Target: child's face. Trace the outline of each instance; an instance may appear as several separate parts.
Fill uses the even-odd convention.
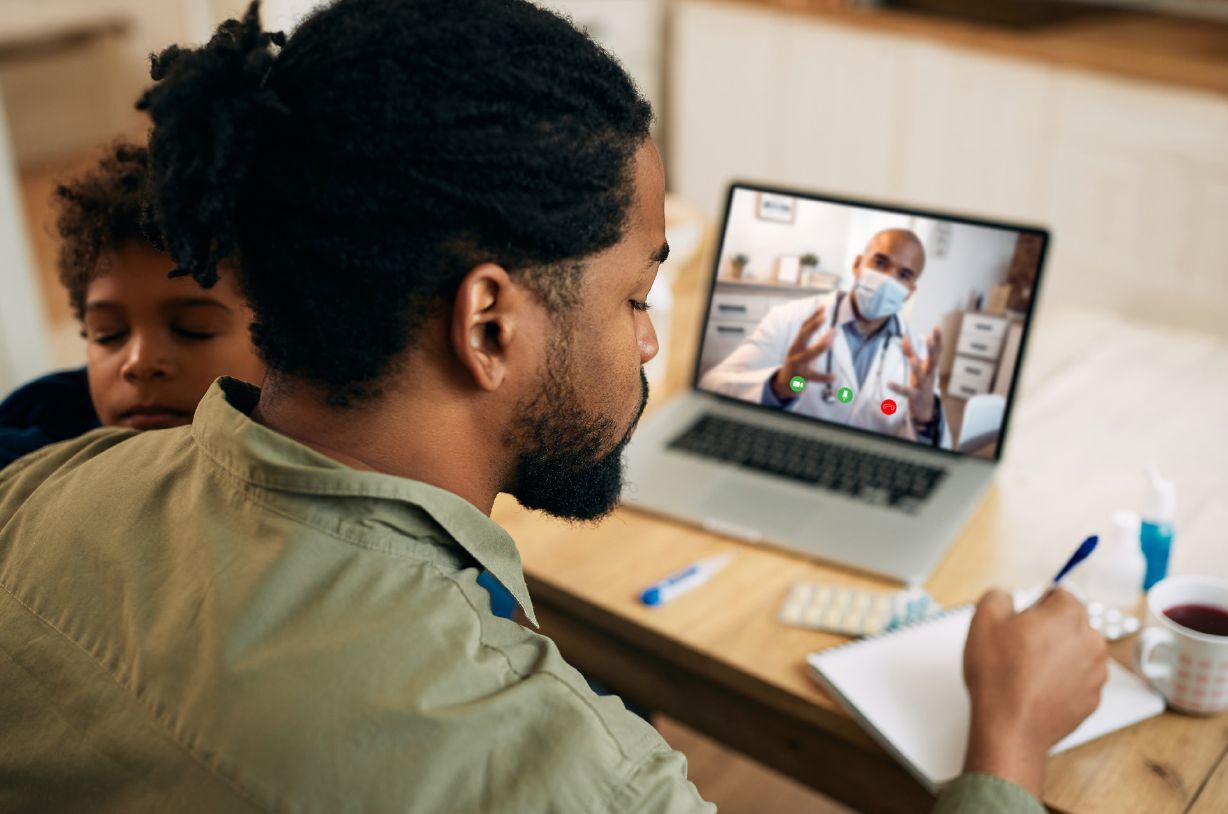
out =
[[[189,424],[198,402],[216,377],[227,375],[260,385],[265,370],[251,343],[249,328],[253,316],[241,296],[232,271],[219,268],[219,281],[208,291],[187,276],[168,279],[173,260],[144,243],[131,242],[104,253],[100,260],[100,274],[86,290],[84,326],[88,344],[88,377],[92,401],[102,423],[142,429],[162,428]]]

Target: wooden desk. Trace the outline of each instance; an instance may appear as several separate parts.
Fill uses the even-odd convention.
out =
[[[774,620],[778,605],[794,580],[820,580],[875,588],[886,584],[766,547],[747,546],[686,526],[622,508],[596,527],[570,525],[533,514],[502,497],[493,515],[517,540],[543,632],[553,637],[569,662],[647,708],[659,710],[833,797],[863,811],[924,811],[929,796],[803,673],[804,654],[842,641],[838,636],[783,627]],[[1172,571],[1228,575],[1228,502],[1223,495],[1228,447],[1228,340],[1129,324],[1107,314],[1043,308],[1025,358],[1022,398],[1015,408],[997,481],[926,587],[945,605],[969,602],[991,586],[1028,586],[1044,580],[1088,529],[1106,528],[1114,509],[1137,507],[1141,499],[1144,463],[1153,459],[1179,487]],[[1050,764],[1044,802],[1054,810],[1076,812],[1218,812],[1228,809],[1228,714],[1204,720],[1170,713],[1055,757]],[[636,602],[638,591],[662,575],[705,555],[736,550],[738,560],[701,589],[651,611]],[[684,385],[697,340],[703,264],[699,262],[679,280],[668,381],[674,388]],[[1130,641],[1114,653],[1128,662]]]

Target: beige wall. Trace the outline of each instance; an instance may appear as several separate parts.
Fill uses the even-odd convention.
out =
[[[209,0],[61,0],[53,5],[23,0],[0,3],[0,22],[29,31],[29,48],[0,61],[0,83],[4,88],[12,152],[19,166],[28,167],[56,161],[87,147],[122,134],[140,134],[145,128],[142,116],[133,107],[139,95],[149,84],[149,54],[175,42],[190,40],[207,29]],[[120,18],[127,24],[124,33],[99,35],[83,41],[62,41],[56,34],[80,20],[95,21]]]
[[[867,29],[733,3],[678,0],[672,22],[668,170],[671,188],[717,217],[727,181],[738,178],[791,187],[1045,225],[1055,236],[1041,287],[1042,306],[1080,305],[1106,309],[1141,320],[1217,332],[1228,331],[1228,98],[1221,95],[952,46],[901,33]]]
[[[261,7],[261,17],[263,26],[266,30],[290,32],[303,17],[318,5],[326,4],[327,0],[263,0]],[[212,0],[211,4],[212,18],[215,24],[229,18],[238,18],[243,14],[249,4],[245,0]]]
[[[25,221],[14,164],[1,159],[9,152],[4,106],[0,103],[0,398],[18,384],[44,371],[51,361],[43,339],[45,329],[35,290],[31,262],[24,233]]]

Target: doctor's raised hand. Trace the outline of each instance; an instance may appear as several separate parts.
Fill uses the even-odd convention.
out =
[[[820,305],[812,315],[805,320],[789,348],[784,362],[772,376],[771,387],[776,398],[782,402],[792,401],[797,395],[789,386],[790,380],[796,376],[800,376],[806,380],[808,384],[819,383],[829,384],[835,380],[835,373],[819,373],[814,366],[814,360],[829,349],[834,338],[834,328],[827,328],[813,344],[809,344],[814,334],[825,321],[826,313],[826,305]]]
[[[888,382],[888,389],[908,399],[913,420],[925,424],[934,418],[935,395],[935,385],[942,345],[941,331],[936,325],[926,342],[927,354],[924,360],[918,357],[908,336],[902,339],[901,346],[909,365],[909,383]]]

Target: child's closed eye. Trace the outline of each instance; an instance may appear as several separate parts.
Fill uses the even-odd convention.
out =
[[[211,339],[217,335],[215,331],[199,328],[174,325],[172,329],[175,334],[184,339],[197,341]]]
[[[85,336],[92,342],[99,345],[112,345],[118,343],[128,335],[128,329],[101,330],[95,330],[88,332],[83,332],[82,335]]]

